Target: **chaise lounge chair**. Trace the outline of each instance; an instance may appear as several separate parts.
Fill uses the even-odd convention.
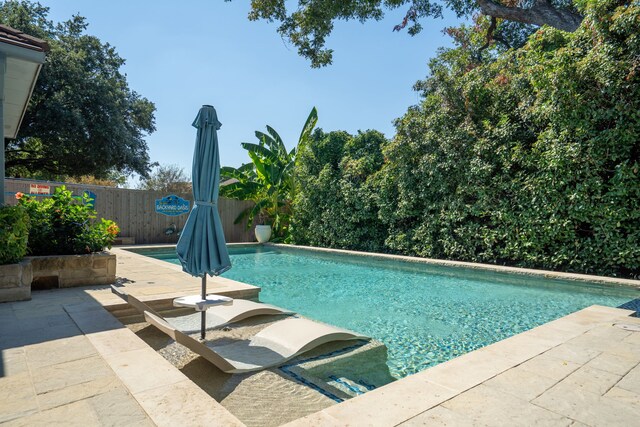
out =
[[[206,323],[206,329],[215,329],[256,316],[263,315],[290,315],[295,313],[267,304],[259,303],[252,301],[240,299],[234,299],[232,305],[223,305],[212,307],[207,310]],[[196,312],[184,316],[165,318],[146,304],[133,296],[124,292],[112,285],[111,291],[137,310],[142,314],[146,311],[154,315],[163,319],[175,328],[184,333],[194,333],[200,330],[200,313]]]
[[[206,342],[202,343],[176,329],[161,317],[147,311],[143,314],[148,322],[179,343],[207,360],[226,373],[241,373],[261,370],[281,365],[296,356],[328,342],[350,340],[368,340],[368,337],[358,335],[353,332],[302,318],[291,318],[279,321],[265,328],[250,339],[222,345]]]

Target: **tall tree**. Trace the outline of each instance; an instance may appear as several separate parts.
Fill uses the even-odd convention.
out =
[[[279,21],[278,32],[298,48],[299,54],[310,60],[313,67],[325,66],[332,62],[332,50],[325,48],[325,41],[332,31],[336,20],[356,20],[363,22],[370,20],[381,20],[384,16],[385,11],[405,7],[406,11],[405,19],[392,29],[397,32],[407,27],[409,34],[414,35],[422,30],[421,19],[442,17],[443,9],[450,9],[460,17],[470,18],[479,12],[491,18],[491,24],[487,29],[487,37],[490,41],[496,31],[502,39],[508,38],[510,33],[515,31],[516,35],[529,27],[546,25],[566,31],[575,31],[579,26],[583,18],[573,5],[571,0],[300,0],[291,9],[287,9],[285,0],[252,0],[249,19],[254,20],[264,19],[270,22]]]
[[[184,169],[174,164],[168,165],[159,165],[147,178],[143,178],[138,185],[138,189],[157,191],[166,193],[183,194],[191,192],[192,186],[189,177],[185,174]]]
[[[51,177],[58,175],[78,176],[87,175],[103,178],[114,172],[129,174],[134,172],[147,177],[151,166],[145,136],[155,130],[154,104],[130,89],[125,76],[119,71],[125,61],[117,53],[115,48],[93,36],[85,34],[88,25],[84,17],[75,15],[65,22],[55,23],[48,19],[49,8],[29,1],[8,1],[0,4],[0,22],[47,41],[51,48],[37,82],[17,139],[5,141],[7,173],[12,175]]]

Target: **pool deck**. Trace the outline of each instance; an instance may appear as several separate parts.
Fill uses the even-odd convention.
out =
[[[636,425],[640,417],[640,330],[640,318],[630,317],[632,311],[599,306],[593,306],[426,370],[288,424],[292,426],[379,425],[512,425],[595,426]],[[110,314],[126,315],[128,308],[104,286],[34,292],[32,301],[0,304],[0,424],[5,425],[210,425],[241,426],[241,422]],[[131,293],[161,309],[169,307],[172,298],[200,291],[200,281],[181,272],[179,267],[117,249],[119,282]],[[216,278],[209,281],[207,290],[239,298],[254,298],[260,289],[226,279]]]

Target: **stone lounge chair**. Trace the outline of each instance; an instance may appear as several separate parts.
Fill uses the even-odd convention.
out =
[[[368,337],[358,335],[350,331],[302,318],[290,318],[273,323],[248,340],[242,340],[227,344],[221,344],[217,345],[213,342],[201,342],[177,330],[161,317],[147,311],[144,314],[146,321],[165,333],[174,340],[207,360],[226,373],[239,373],[257,371],[280,365],[300,354],[326,343],[334,341],[357,340],[368,340]]]
[[[232,305],[223,305],[211,307],[207,310],[206,323],[206,329],[215,329],[256,316],[263,315],[291,315],[295,313],[271,305],[240,299],[234,299]],[[184,333],[194,333],[200,331],[200,313],[198,312],[182,316],[165,318],[146,304],[133,296],[124,292],[112,285],[111,291],[141,313],[148,312],[163,319],[175,328]]]

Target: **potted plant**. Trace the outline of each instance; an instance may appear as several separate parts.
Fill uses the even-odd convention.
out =
[[[248,151],[251,162],[243,165],[239,168],[227,167],[221,168],[221,177],[223,181],[220,188],[220,195],[228,198],[253,201],[253,205],[244,210],[235,220],[236,225],[246,219],[248,227],[255,225],[255,232],[258,242],[263,243],[269,241],[272,236],[279,241],[287,239],[291,209],[291,203],[294,193],[294,171],[297,146],[288,152],[282,139],[274,129],[267,125],[267,134],[256,130],[255,134],[260,143],[242,143],[242,147]],[[309,115],[299,138],[297,147],[303,144],[309,137],[317,121],[317,112],[314,107]]]
[[[269,241],[272,235],[272,231],[271,224],[267,223],[265,218],[263,218],[258,220],[254,231],[256,239],[260,243],[265,243]],[[264,217],[261,214],[260,217]]]

